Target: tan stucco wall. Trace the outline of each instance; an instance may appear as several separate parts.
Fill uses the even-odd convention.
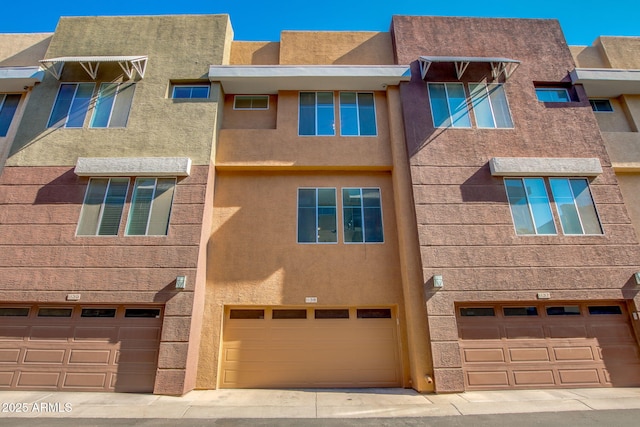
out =
[[[390,64],[394,63],[390,33],[384,32],[347,32],[283,31],[281,35],[280,58],[280,64],[287,65],[319,64],[352,65]]]
[[[602,50],[602,46],[596,41],[593,46],[570,46],[569,48],[578,68],[609,68],[609,65],[607,61],[603,56]]]
[[[280,42],[254,42],[234,41],[232,44],[231,51],[230,64],[235,65],[277,65],[279,61],[279,56]]]
[[[235,95],[225,95],[224,102],[223,116],[224,118],[221,124],[222,128],[231,129],[275,129],[277,121],[278,99],[278,95],[270,95],[268,109],[264,110],[234,110],[234,103]]]
[[[598,124],[602,132],[633,132],[628,119],[628,110],[626,107],[626,103],[618,99],[613,98],[609,100],[614,112],[596,112],[594,113],[598,122]]]
[[[387,113],[386,97],[384,92],[375,92],[376,117],[378,135],[374,137],[343,137],[339,135],[339,107],[337,99],[339,93],[335,91],[334,98],[336,136],[298,136],[298,92],[290,91],[281,91],[278,96],[278,111],[276,129],[229,129],[227,119],[223,118],[223,128],[220,132],[216,162],[217,167],[293,167],[300,168],[320,166],[330,168],[356,167],[365,168],[390,169],[392,163],[389,141],[389,131]],[[236,111],[233,121],[237,123],[240,113],[253,113]]]
[[[171,80],[201,80],[207,83],[208,65],[228,62],[230,42],[224,40],[230,32],[228,15],[209,15],[195,16],[104,17],[61,18],[46,55],[47,57],[93,55],[149,55],[145,77],[137,82],[127,127],[120,129],[90,129],[91,110],[87,115],[84,129],[46,128],[60,83],[48,72],[43,82],[34,89],[32,98],[24,114],[30,118],[18,130],[7,165],[19,166],[34,165],[74,165],[77,157],[168,156],[189,156],[195,164],[207,164],[210,160],[216,125],[218,86],[213,84],[210,100],[195,102],[174,101],[165,97]],[[65,65],[61,82],[91,82],[89,76],[76,64]],[[123,80],[123,73],[116,64],[102,64],[96,82]],[[198,126],[193,126],[193,117],[198,117]]]
[[[233,172],[219,171],[216,177],[216,197],[214,202],[213,229],[209,244],[208,284],[206,297],[208,310],[205,312],[198,387],[215,387],[220,338],[223,305],[305,305],[305,296],[318,297],[318,306],[398,306],[403,311],[403,306],[393,189],[390,173],[343,173]],[[344,244],[343,237],[341,203],[338,204],[338,244],[297,244],[297,189],[301,187],[335,187],[339,198],[343,187],[378,187],[381,191],[385,243],[379,244]]]
[[[601,36],[598,40],[602,47],[611,68],[618,69],[640,69],[640,37],[617,37]]]
[[[43,58],[51,40],[53,33],[31,33],[27,34],[0,34],[0,67],[9,66],[33,66],[40,65],[38,61]]]

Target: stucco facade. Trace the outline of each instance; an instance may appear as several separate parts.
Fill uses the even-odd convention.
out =
[[[637,238],[627,214],[616,176],[583,88],[579,85],[571,86],[568,71],[576,68],[557,21],[540,20],[480,19],[394,16],[392,26],[397,63],[411,63],[412,81],[400,85],[422,263],[436,390],[442,392],[461,391],[470,387],[501,387],[471,369],[483,357],[464,348],[466,332],[477,342],[482,342],[470,332],[474,330],[465,316],[498,316],[498,302],[530,307],[542,317],[540,303],[546,307],[583,301],[616,300],[629,305],[629,311],[637,311],[640,300],[635,289],[634,273],[638,270],[639,252]],[[564,235],[560,224],[556,224],[553,235],[518,235],[501,175],[489,169],[492,158],[533,159],[512,176],[536,176],[550,183],[547,168],[532,165],[550,163],[544,159],[593,158],[602,165],[602,173],[585,178],[579,166],[563,175],[580,177],[588,181],[603,231],[601,235]],[[477,82],[498,83],[504,88],[513,125],[494,129],[482,128],[476,124],[480,110],[472,100],[469,114],[476,114],[475,121],[462,128],[434,126],[427,83],[443,85],[448,82],[466,87]],[[497,350],[495,364],[507,366],[500,374],[503,387],[519,387],[517,361],[508,362],[502,350]],[[566,87],[572,99],[564,103],[539,102],[536,98],[536,87]],[[520,61],[513,74],[492,75],[491,62]],[[455,61],[469,63],[462,76],[456,77]],[[421,75],[419,57],[431,63],[425,76]],[[498,322],[484,330],[495,327],[498,334],[507,324]],[[539,387],[554,385],[546,380],[536,378]],[[475,307],[486,307],[486,311],[473,311]],[[500,341],[484,341],[488,347]]]
[[[36,45],[49,44],[38,59],[66,58],[59,80],[50,73],[31,91],[0,180],[3,259],[1,263],[3,303],[23,306],[104,307],[156,307],[161,310],[162,326],[157,333],[155,386],[144,390],[162,394],[181,394],[195,387],[199,338],[206,278],[206,250],[212,216],[214,173],[212,162],[217,132],[219,89],[205,78],[208,65],[228,62],[232,33],[228,16],[115,17],[61,18],[53,38],[45,38]],[[126,127],[96,128],[89,122],[96,105],[92,105],[79,127],[50,126],[49,119],[61,84],[95,84],[96,89],[103,82],[134,82],[135,90]],[[129,236],[124,226],[129,216],[134,181],[138,177],[164,173],[155,161],[146,170],[144,158],[190,158],[190,171],[178,176],[168,230],[161,236]],[[113,236],[81,236],[78,223],[90,178],[106,174],[130,182],[127,199]],[[171,99],[172,84],[186,82],[202,82],[211,87],[209,99]],[[129,79],[115,62],[109,62],[109,57],[147,55],[144,77],[137,73]],[[103,174],[86,175],[74,170],[79,158],[110,159]],[[105,389],[120,391],[126,374],[122,360],[114,376],[103,382]],[[94,80],[74,58],[98,57],[99,67]],[[140,159],[141,168],[123,172],[116,167],[123,158]],[[7,386],[21,387],[22,372],[18,370],[14,376],[3,376]],[[176,290],[177,276],[187,276],[186,290]],[[36,48],[26,46],[13,57],[25,56]],[[199,117],[198,127],[191,123],[193,117]]]
[[[638,132],[640,124],[640,73],[636,70],[640,69],[640,37],[615,37],[601,36],[590,46],[571,46],[571,51],[575,60],[577,69],[588,74],[583,84],[590,99],[607,101],[611,107],[605,111],[593,111],[599,126],[615,171],[628,210],[636,231],[640,233],[640,201],[639,197],[640,181],[640,136]],[[619,74],[617,76],[609,74],[597,75],[602,72]]]

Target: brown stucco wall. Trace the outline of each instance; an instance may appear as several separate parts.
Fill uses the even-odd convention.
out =
[[[483,19],[394,16],[392,24],[397,63],[412,63],[412,82],[400,84],[420,246],[436,388],[438,392],[460,391],[464,388],[454,304],[463,302],[534,301],[538,292],[551,292],[551,301],[614,299],[637,299],[632,278],[640,263],[639,247],[594,116],[580,87],[576,88],[580,101],[557,108],[549,108],[536,100],[533,82],[568,82],[568,72],[575,66],[557,21],[543,20]],[[487,162],[493,157],[598,157],[603,165],[603,174],[591,180],[591,188],[604,230],[603,236],[516,236],[502,178],[491,176]],[[432,123],[426,84],[420,77],[417,60],[420,55],[505,57],[520,60],[521,65],[504,85],[514,124],[514,129],[436,129]],[[463,78],[466,83],[491,79],[489,67],[471,64]],[[457,81],[453,69],[433,64],[428,81]],[[436,273],[444,277],[444,288],[436,292],[431,279]]]

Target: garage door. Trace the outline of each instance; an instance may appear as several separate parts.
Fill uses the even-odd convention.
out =
[[[523,305],[463,306],[456,307],[461,351],[466,390],[485,389],[564,387],[640,386],[640,356],[624,302],[594,302],[588,303],[535,303]]]
[[[225,314],[222,355],[220,365],[220,388],[344,387],[397,387],[401,385],[396,319],[392,308],[266,308],[226,308]]]
[[[162,319],[160,307],[130,307],[102,306],[98,307],[62,306],[0,306],[0,389],[87,391],[153,392]]]

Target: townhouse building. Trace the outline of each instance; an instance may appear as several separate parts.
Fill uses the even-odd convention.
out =
[[[583,80],[556,21],[393,16],[389,32],[325,32],[283,31],[277,42],[236,41],[227,15],[62,18],[53,34],[0,35],[0,350],[0,389],[132,391],[179,395],[195,388],[410,387],[425,393],[486,389],[640,385],[640,362],[637,334],[640,246],[621,194],[629,201],[614,155],[605,146],[585,91],[590,83]]]
[[[571,75],[573,81],[583,85],[588,96],[595,115],[631,219],[637,234],[640,230],[640,207],[639,203],[640,177],[640,135],[638,131],[640,124],[640,62],[640,37],[619,37],[601,36],[590,46],[570,46],[577,68]]]
[[[206,284],[207,244],[212,216],[214,142],[218,125],[220,88],[207,80],[208,66],[228,62],[232,35],[227,15],[213,16],[102,17],[61,18],[53,36],[24,36],[5,60],[12,66],[33,66],[34,55],[45,71],[23,83],[17,71],[0,69],[0,84],[19,84],[3,95],[3,116],[8,100],[17,99],[21,122],[14,116],[8,133],[11,143],[0,179],[0,271],[2,341],[0,379],[1,388],[156,392],[163,394],[181,394],[195,387],[200,329]]]
[[[638,289],[635,277],[639,263],[638,240],[628,216],[612,165],[583,86],[571,78],[575,65],[558,23],[552,20],[486,19],[394,16],[391,24],[397,63],[411,63],[412,80],[400,86],[425,287],[426,304],[436,392],[482,389],[639,385],[640,379],[637,334]]]

